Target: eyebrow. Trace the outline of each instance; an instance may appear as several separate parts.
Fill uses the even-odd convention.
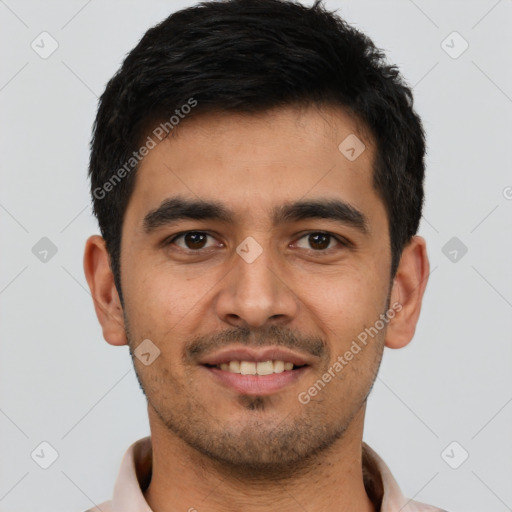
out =
[[[367,217],[358,209],[346,202],[336,199],[328,199],[318,200],[301,200],[284,204],[273,208],[272,213],[273,224],[277,225],[311,219],[323,219],[332,220],[355,228],[365,235],[369,234],[369,223]],[[212,220],[233,224],[235,217],[234,213],[219,202],[213,201],[187,199],[181,196],[176,196],[164,200],[159,207],[151,211],[145,216],[143,221],[144,231],[148,234],[163,226],[181,220]]]

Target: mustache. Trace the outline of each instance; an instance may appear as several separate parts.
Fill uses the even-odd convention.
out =
[[[197,336],[184,347],[183,356],[185,363],[194,364],[199,358],[236,343],[250,347],[269,346],[283,347],[300,352],[307,353],[316,357],[329,359],[329,348],[322,338],[317,336],[304,336],[291,329],[273,325],[256,331],[246,327],[239,327],[211,334]]]

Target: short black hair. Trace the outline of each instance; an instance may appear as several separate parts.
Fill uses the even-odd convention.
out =
[[[372,182],[387,211],[390,233],[391,261],[391,279],[395,274],[403,248],[418,230],[424,198],[423,186],[424,174],[425,136],[420,117],[414,112],[412,92],[395,66],[387,63],[383,51],[377,48],[371,39],[325,8],[319,0],[309,7],[287,0],[217,0],[198,4],[176,12],[147,31],[135,48],[127,55],[121,67],[108,83],[101,97],[93,129],[89,169],[93,206],[109,255],[116,286],[122,301],[120,258],[121,237],[124,214],[134,186],[134,180],[145,142],[149,146],[150,127],[158,125],[160,133],[171,133],[180,121],[203,113],[219,111],[253,114],[280,107],[327,106],[343,108],[370,133],[376,147]]]

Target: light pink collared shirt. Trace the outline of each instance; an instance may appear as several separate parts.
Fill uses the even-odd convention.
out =
[[[143,491],[149,485],[152,463],[151,438],[148,436],[133,443],[124,454],[114,488],[112,500],[106,501],[85,512],[153,512],[144,498]],[[396,481],[387,466],[377,453],[363,442],[363,473],[366,489],[378,512],[446,512],[441,509],[415,501],[407,499],[402,493]]]

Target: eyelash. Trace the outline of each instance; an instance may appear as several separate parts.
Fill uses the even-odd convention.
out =
[[[350,247],[352,244],[347,240],[327,231],[311,231],[301,235],[297,240],[297,241],[314,234],[319,234],[324,235],[336,240],[342,247]],[[188,234],[193,233],[206,235],[215,238],[213,235],[205,231],[198,231],[193,230],[189,231],[186,231],[179,233],[164,241],[163,246],[168,246],[174,243],[177,239],[182,238]],[[305,249],[311,253],[316,254],[326,253],[336,247],[329,247],[331,248],[318,250],[312,249]],[[179,247],[179,249],[185,252],[197,254],[209,249],[197,249],[199,250],[186,249]]]

